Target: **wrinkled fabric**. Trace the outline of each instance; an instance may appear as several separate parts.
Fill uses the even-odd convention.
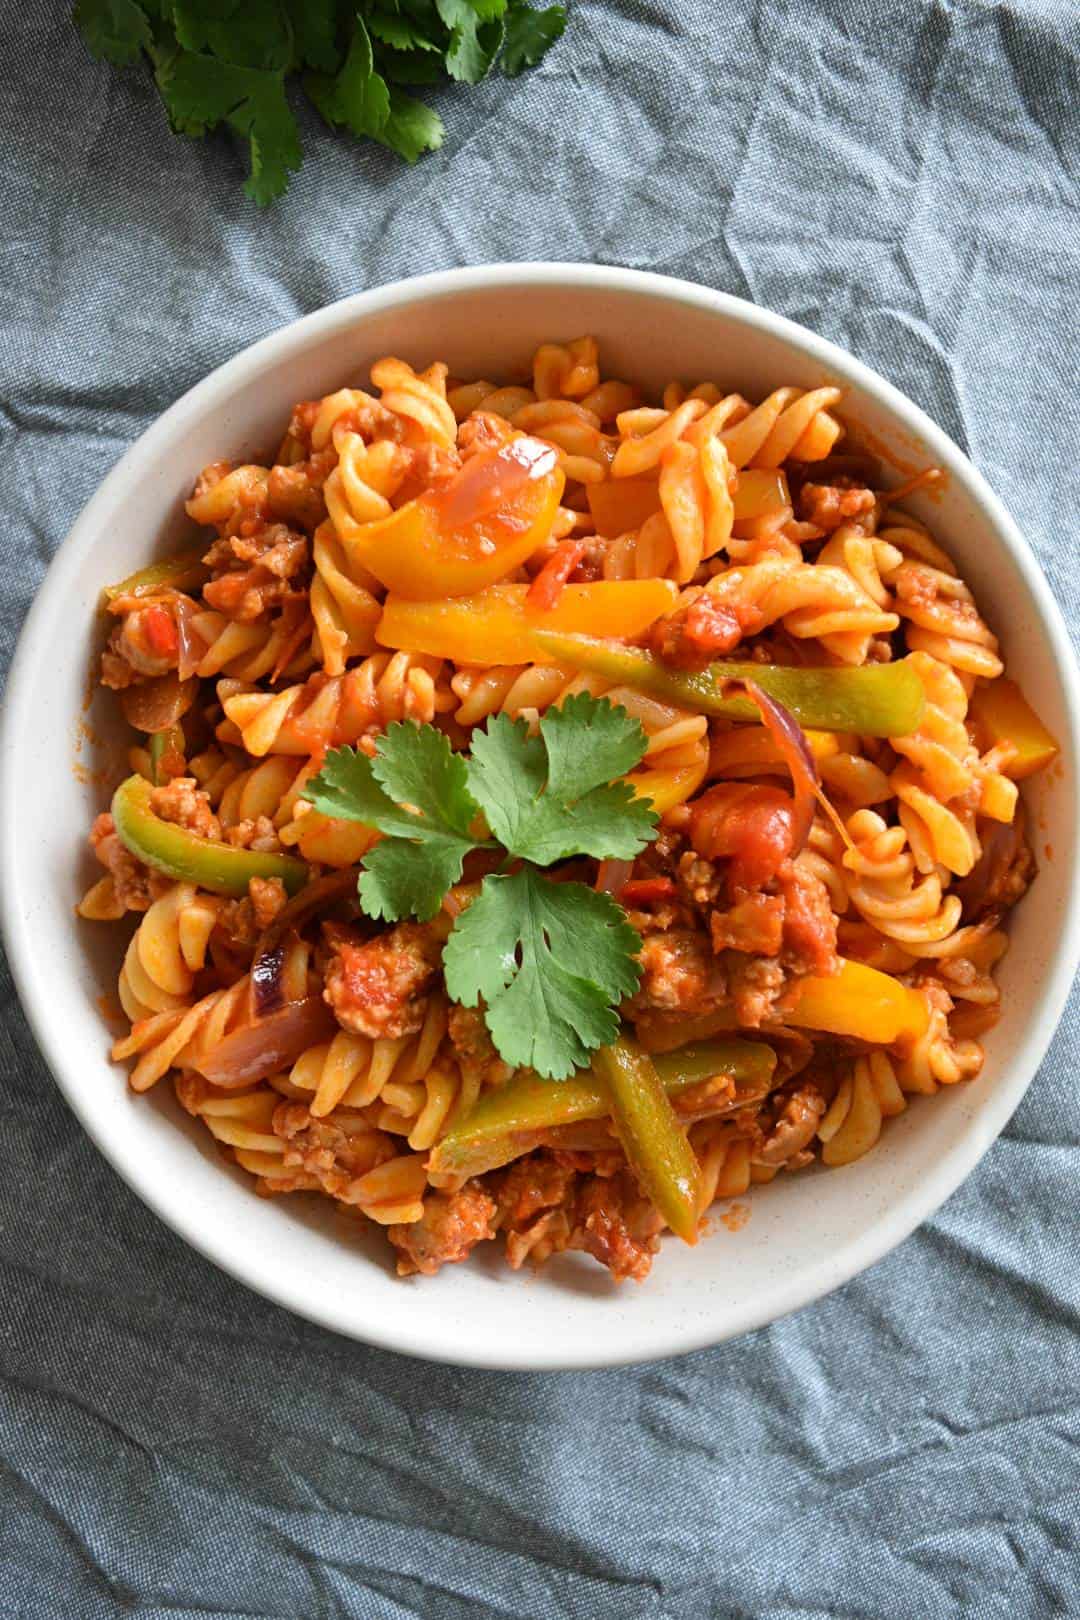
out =
[[[0,1051],[0,1615],[40,1620],[229,1616],[453,1620],[474,1615],[582,1620],[1063,1615],[1080,1612],[1080,1373],[1076,1193],[1080,1156],[1080,1007],[1075,999],[1038,1078],[998,1144],[936,1217],[870,1272],[796,1317],[717,1349],[654,1365],[597,1374],[505,1375],[427,1365],[348,1343],[250,1295],[185,1247],[117,1180],[67,1111],[33,1044],[5,973]],[[437,98],[449,128],[445,148],[411,170],[383,151],[336,138],[304,114],[305,164],[283,204],[261,214],[240,194],[241,164],[229,140],[174,140],[148,80],[91,61],[58,1],[4,12],[0,162],[0,461],[4,514],[0,652],[5,664],[42,571],[85,501],[123,450],[180,393],[244,345],[329,300],[409,273],[486,260],[556,257],[651,267],[749,297],[834,339],[892,379],[964,446],[1022,524],[1076,629],[1077,205],[1080,26],[1071,1],[843,0],[575,0],[569,34],[535,74]]]

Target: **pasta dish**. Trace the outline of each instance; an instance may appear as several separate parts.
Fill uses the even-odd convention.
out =
[[[601,374],[597,343],[588,337],[538,348],[525,383],[473,382],[385,357],[371,367],[370,391],[354,387],[296,405],[273,460],[205,467],[187,504],[193,544],[107,589],[101,674],[133,732],[128,774],[89,834],[99,873],[78,913],[129,927],[117,994],[126,1022],[112,1049],[139,1093],[164,1080],[263,1196],[310,1192],[385,1230],[400,1274],[430,1274],[497,1238],[512,1268],[582,1249],[621,1279],[645,1277],[666,1231],[696,1243],[710,1207],[788,1172],[853,1164],[913,1099],[974,1078],[1000,1001],[993,973],[1008,944],[1003,922],[1035,874],[1017,783],[1052,760],[1057,747],[1008,675],[968,581],[903,502],[934,470],[890,489],[879,461],[846,442],[840,389],[783,387],[754,402],[716,382],[668,385],[659,402]]]

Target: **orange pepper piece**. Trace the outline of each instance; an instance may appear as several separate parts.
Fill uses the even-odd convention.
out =
[[[770,515],[791,505],[786,476],[780,469],[768,468],[745,468],[739,471],[733,498],[734,521],[742,521],[761,518]]]
[[[426,492],[380,520],[351,526],[340,538],[349,562],[367,571],[399,596],[423,601],[435,595],[469,596],[514,572],[550,535],[566,480],[552,447],[536,439],[521,435],[506,444],[477,452],[444,487]]]
[[[854,961],[841,959],[838,973],[831,976],[808,976],[792,989],[793,1007],[783,1015],[785,1024],[822,1031],[888,1046],[901,1038],[916,1039],[925,1034],[930,1019],[925,997],[884,972]],[[709,1014],[680,1021],[677,1028],[659,1020],[654,1023],[646,1017],[637,1023],[637,1036],[644,1049],[653,1053],[673,1050],[686,1043],[739,1027],[733,1007],[727,1006]]]
[[[1014,780],[1024,779],[1046,766],[1059,751],[1059,745],[1028,703],[1013,680],[1002,677],[976,690],[972,698],[970,710],[972,717],[985,734],[986,741],[991,747],[1004,742],[1012,745],[1015,753],[1000,766],[1002,774]]]
[[[674,582],[664,579],[646,579],[566,585],[554,609],[532,613],[526,608],[526,585],[497,584],[476,595],[421,601],[390,595],[374,634],[380,645],[475,665],[545,663],[556,661],[531,640],[535,629],[634,638],[674,607],[679,590]]]
[[[614,479],[586,486],[586,498],[598,534],[607,538],[615,538],[640,528],[647,518],[661,510],[658,478],[640,477]]]

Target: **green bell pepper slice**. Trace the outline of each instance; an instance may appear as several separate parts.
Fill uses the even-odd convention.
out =
[[[242,899],[247,894],[250,878],[280,878],[289,894],[294,894],[308,882],[309,873],[306,863],[291,856],[239,848],[202,838],[182,827],[162,820],[150,808],[152,785],[143,777],[135,774],[120,784],[114,795],[111,808],[117,834],[131,853],[150,867],[178,880],[194,883],[213,893]]]
[[[432,1151],[428,1168],[437,1177],[458,1178],[482,1174],[508,1163],[537,1146],[544,1133],[560,1127],[609,1117],[613,1106],[608,1088],[594,1072],[586,1070],[563,1082],[551,1082],[525,1071],[498,1089],[488,1092]],[[668,1095],[675,1098],[704,1080],[720,1074],[731,1076],[737,1089],[731,1106],[738,1106],[768,1092],[776,1066],[775,1052],[763,1043],[733,1038],[700,1042],[653,1058],[653,1064]]]
[[[593,1067],[606,1084],[610,1094],[614,1122],[628,1160],[644,1192],[677,1235],[692,1246],[697,1240],[702,1195],[700,1166],[653,1062],[631,1038],[621,1034],[612,1045],[596,1052]]]
[[[206,547],[204,542],[185,549],[181,552],[140,569],[115,584],[105,587],[103,594],[107,602],[123,596],[142,596],[168,589],[185,590],[205,582],[209,577],[209,571],[201,559]]]
[[[697,712],[739,720],[760,721],[760,712],[748,697],[724,694],[725,684],[749,679],[788,710],[802,726],[876,737],[907,736],[918,728],[925,706],[925,691],[916,673],[906,661],[847,668],[805,668],[718,661],[698,672],[673,669],[649,652],[614,641],[537,629],[532,639],[557,662],[595,674]]]

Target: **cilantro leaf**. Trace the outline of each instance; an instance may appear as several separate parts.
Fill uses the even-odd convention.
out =
[[[588,1062],[590,1052],[614,1040],[619,1026],[617,1003],[635,990],[641,972],[635,956],[641,942],[615,901],[578,883],[555,883],[527,867],[511,875],[485,878],[479,898],[457,918],[444,948],[443,964],[450,997],[470,1007],[484,999],[486,1021],[500,1055],[510,1064],[530,1067],[546,1078],[563,1079]]]
[[[292,28],[294,44],[294,66],[306,66],[328,74],[334,74],[340,66],[341,56],[337,38],[337,0],[285,0]]]
[[[644,754],[647,740],[639,722],[622,708],[583,692],[542,717],[539,736],[530,736],[525,722],[501,715],[488,722],[486,731],[473,732],[469,790],[484,811],[493,834],[513,855],[542,866],[577,854],[630,860],[650,841],[658,819],[647,801],[637,799],[628,784],[610,781],[634,766]]]
[[[93,54],[119,67],[134,64],[143,50],[151,45],[153,36],[150,24],[142,7],[133,0],[77,0],[74,10],[74,18]]]
[[[501,61],[502,70],[507,76],[516,77],[528,67],[535,66],[565,30],[567,19],[565,5],[556,4],[541,10],[536,10],[524,0],[511,0],[505,23],[506,39]]]
[[[375,138],[410,163],[415,163],[424,152],[435,150],[442,146],[446,130],[439,115],[423,103],[392,86],[389,93],[389,116],[381,131]]]
[[[561,705],[547,710],[541,719],[539,728],[548,755],[548,792],[568,802],[577,801],[597,787],[605,785],[634,768],[646,753],[647,738],[639,720],[622,707],[584,692],[567,697]]]
[[[450,42],[445,61],[446,70],[451,77],[466,83],[475,84],[484,78],[503,43],[504,30],[502,20],[507,0],[434,0],[439,16],[450,32]]]
[[[439,913],[444,895],[461,879],[464,857],[473,846],[470,841],[436,833],[426,833],[415,845],[397,838],[378,842],[362,859],[363,872],[358,883],[358,894],[364,911],[373,918],[390,921],[414,916],[422,921],[429,921]]]
[[[398,50],[419,50],[443,55],[444,47],[437,40],[430,37],[429,26],[425,23],[409,17],[380,11],[367,13],[366,24],[369,32],[373,37]]]
[[[378,740],[376,761],[348,746],[328,753],[320,772],[305,785],[303,795],[317,810],[329,816],[364,822],[385,835],[364,857],[358,891],[365,912],[374,917],[392,921],[411,915],[428,921],[438,913],[445,893],[460,880],[465,855],[479,842],[468,831],[477,811],[466,790],[464,761],[452,754],[447,739],[433,728],[396,724]],[[394,802],[397,794],[415,806],[419,814]]]
[[[305,79],[305,90],[330,125],[344,125],[355,135],[379,138],[386,127],[390,112],[390,94],[385,79],[375,71],[372,43],[364,23],[358,15],[347,55],[339,72],[332,80],[324,75],[312,74]]]
[[[443,144],[445,129],[437,111],[398,88],[450,79],[473,85],[483,79],[498,59],[510,76],[537,62],[566,25],[561,4],[539,12],[522,0],[358,0],[195,0],[74,0],[74,18],[92,53],[122,67],[147,57],[175,132],[199,138],[224,123],[248,141],[251,173],[244,190],[262,206],[281,195],[302,158],[298,129],[286,95],[286,75],[305,71],[304,89],[327,122],[390,148],[411,164]]]
[[[379,739],[371,768],[376,781],[397,804],[409,804],[427,818],[467,837],[479,807],[469,794],[467,765],[462,755],[453,751],[447,737],[433,726],[416,726],[407,722],[397,722],[390,725]]]
[[[209,53],[232,65],[274,70],[284,68],[291,58],[291,39],[289,25],[277,0],[171,0],[171,13],[178,43],[185,50]]]
[[[473,731],[471,742],[471,757],[467,767],[470,792],[484,812],[493,836],[508,850],[518,854],[520,843],[527,841],[527,829],[547,780],[547,758],[542,739],[537,735],[531,736],[525,719],[512,719],[505,713],[488,719],[485,729]]]
[[[262,205],[283,194],[288,184],[288,172],[299,167],[302,157],[297,126],[285,95],[283,71],[259,70],[225,63],[212,56],[182,50],[161,62],[155,77],[175,128],[181,133],[198,136],[224,122],[249,141],[251,173],[244,191]]]

